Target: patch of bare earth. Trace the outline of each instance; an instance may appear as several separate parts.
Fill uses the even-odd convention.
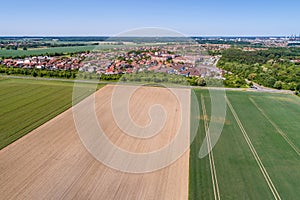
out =
[[[82,143],[76,131],[72,110],[70,109],[35,130],[19,140],[0,151],[0,199],[126,199],[188,199],[189,151],[187,151],[177,160],[173,164],[155,172],[139,174],[126,173],[109,168],[98,161],[88,152]],[[162,103],[167,113],[166,124],[157,135],[147,139],[139,139],[124,134],[114,121],[113,115],[110,108],[113,86],[107,86],[96,92],[96,102],[95,107],[99,123],[112,143],[126,150],[138,153],[158,150],[169,143],[177,132],[180,124],[180,106],[175,96],[168,89],[149,87],[140,87],[131,98],[129,106],[132,118],[139,126],[145,126],[151,122],[147,112],[152,103]],[[190,91],[186,89],[179,89],[186,98],[186,103],[190,104]],[[189,142],[189,125],[184,128],[187,140],[182,143]],[[111,152],[103,152],[109,155]]]

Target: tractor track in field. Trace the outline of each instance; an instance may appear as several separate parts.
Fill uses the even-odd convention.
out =
[[[227,97],[226,96],[226,100],[227,104],[231,111],[246,141],[252,154],[256,161],[260,169],[260,170],[264,177],[267,183],[269,188],[273,195],[275,200],[281,200],[281,198],[278,192],[269,175],[263,164],[252,143],[249,137],[240,120],[232,105]]]
[[[253,98],[249,97],[249,99],[260,112],[269,122],[277,131],[290,146],[295,152],[298,156],[300,156],[300,152],[296,145],[292,142],[289,138],[276,124],[276,123],[271,120],[266,114],[262,108],[260,108]]]
[[[216,200],[220,200],[220,194],[218,182],[217,175],[215,167],[213,152],[212,146],[211,145],[211,141],[209,128],[207,116],[204,99],[203,95],[201,95],[201,102],[202,110],[204,118],[204,123],[206,135],[207,148],[209,153],[208,154],[210,163],[210,167],[212,182],[213,186],[214,198]]]

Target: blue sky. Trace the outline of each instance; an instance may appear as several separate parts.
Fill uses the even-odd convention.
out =
[[[147,27],[158,27],[172,29],[181,32],[186,35],[194,35],[205,36],[209,35],[218,36],[223,35],[227,36],[238,35],[288,35],[300,33],[300,14],[299,10],[300,4],[300,0],[288,0],[284,1],[274,0],[254,0],[250,1],[224,0],[186,0],[188,1],[168,0],[111,0],[107,1],[95,0],[75,1],[77,0],[43,0],[45,1],[37,0],[8,0],[0,0],[0,35],[116,35],[121,32],[136,28]]]

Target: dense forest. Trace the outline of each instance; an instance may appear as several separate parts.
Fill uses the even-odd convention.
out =
[[[219,67],[227,71],[227,76],[230,76],[234,75],[241,79],[247,79],[254,82],[267,87],[279,89],[285,89],[299,92],[300,88],[300,63],[296,60],[300,60],[300,48],[271,48],[267,50],[251,51],[243,51],[239,49],[230,49],[222,51],[222,57],[218,63],[218,67]]]

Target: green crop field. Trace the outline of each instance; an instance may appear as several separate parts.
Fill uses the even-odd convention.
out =
[[[97,47],[98,49],[98,46],[94,45],[88,45],[86,46],[79,46],[61,47],[41,48],[36,49],[22,50],[12,50],[0,49],[0,58],[2,57],[6,58],[13,57],[32,56],[35,56],[48,54],[52,54],[59,53],[57,54],[66,53],[74,53],[87,51],[91,51],[95,49]]]
[[[101,44],[101,43],[98,45],[93,45],[77,46],[57,47],[52,47],[40,48],[24,50],[21,49],[15,50],[0,49],[0,58],[16,58],[26,56],[36,56],[50,54],[56,54],[54,53],[61,54],[66,54],[83,52],[90,51],[98,51],[109,50],[113,50],[117,48],[127,48],[128,46],[132,47],[147,46],[158,46],[162,44],[158,43],[140,43],[142,44],[134,43],[129,43],[125,45],[123,44]]]
[[[201,116],[199,122],[199,130],[197,135],[191,146],[190,153],[190,166],[189,199],[298,199],[300,195],[300,134],[299,130],[300,124],[300,101],[299,97],[290,95],[248,92],[238,92],[236,91],[226,92],[227,100],[226,116],[223,130],[221,135],[211,154],[201,159],[198,155],[202,142],[206,141],[205,120],[209,125],[211,117],[211,100],[208,91],[204,90],[195,90],[198,99]],[[213,127],[206,131],[213,137]],[[203,117],[203,112],[204,108],[207,114],[207,118]],[[204,107],[200,106],[204,103]]]
[[[42,124],[66,110],[72,106],[72,101],[73,83],[70,82],[39,80],[11,79],[0,78],[0,149],[1,149],[21,137],[28,133]],[[78,101],[92,93],[86,90],[82,90],[82,94],[78,95]]]
[[[133,43],[133,44],[126,45],[110,44],[88,45],[84,46],[79,46],[59,47],[39,48],[34,49],[22,50],[21,49],[15,50],[0,49],[0,58],[14,58],[26,56],[36,56],[50,54],[56,54],[54,53],[61,54],[66,54],[82,52],[90,51],[94,51],[111,50],[115,48],[127,47],[128,46],[134,47],[136,46],[151,45],[149,44],[137,44]]]

